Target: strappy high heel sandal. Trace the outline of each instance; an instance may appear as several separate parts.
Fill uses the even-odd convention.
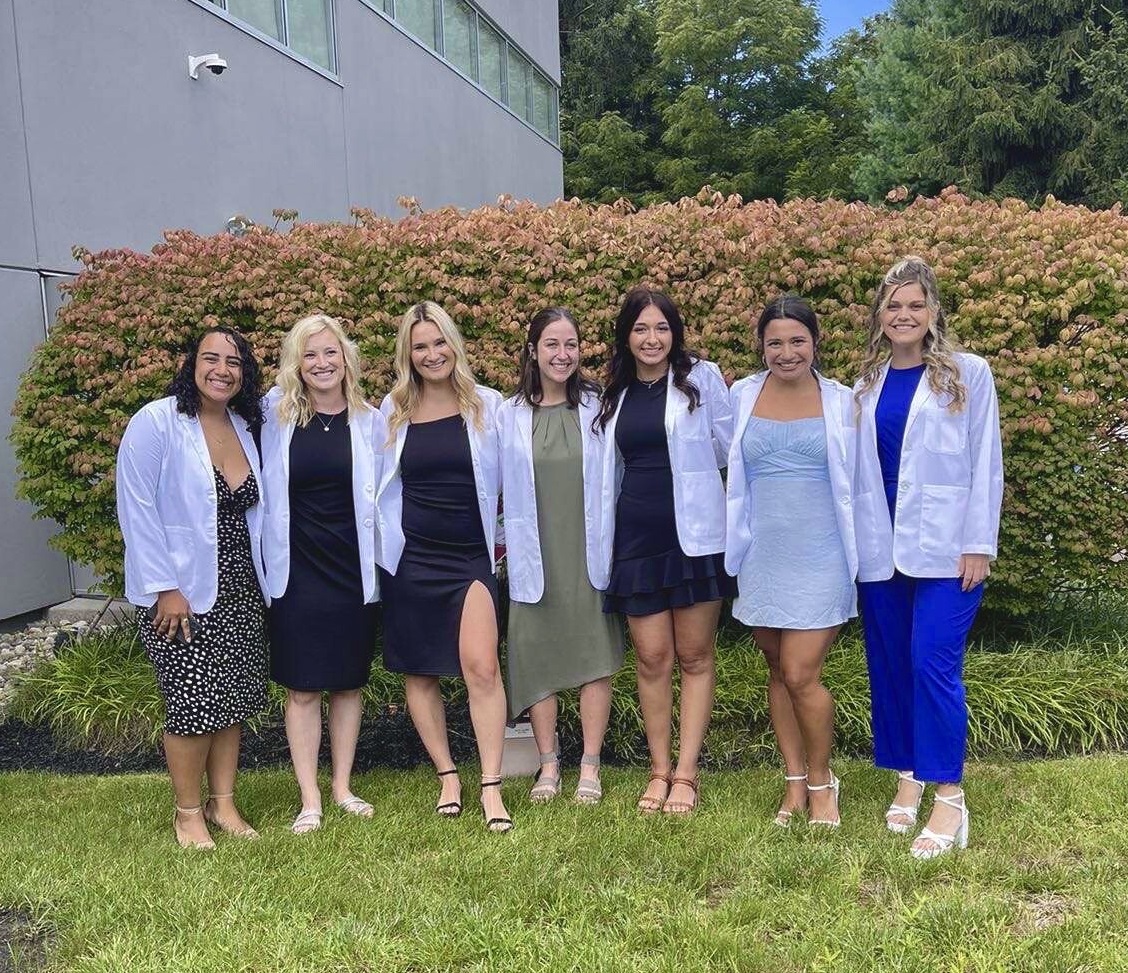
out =
[[[925,840],[932,842],[933,847],[917,847],[915,842],[909,851],[913,858],[919,860],[928,860],[949,852],[956,848],[966,849],[968,843],[970,823],[970,815],[965,800],[962,789],[957,795],[947,796],[936,794],[934,800],[961,811],[960,821],[953,835],[936,832],[927,827],[923,828],[915,841]]]
[[[451,818],[457,818],[462,812],[462,806],[461,801],[448,801],[450,802],[441,803],[436,806],[436,813],[442,817]],[[452,775],[457,776],[458,772],[457,768],[450,768],[448,770],[437,772],[437,776],[441,778]]]
[[[885,815],[887,829],[891,832],[898,834],[908,834],[916,824],[919,808],[925,787],[924,783],[916,779],[912,771],[902,771],[897,773],[899,781],[907,781],[917,786],[917,796],[914,805],[905,805],[894,802],[889,807]],[[908,819],[907,821],[897,821],[891,820],[897,816],[902,816]]]
[[[204,808],[205,819],[225,833],[235,837],[252,840],[260,837],[259,833],[249,824],[241,828],[227,826],[216,817],[211,804],[218,799],[224,799],[233,798],[233,793],[213,794],[209,796]]]
[[[808,793],[829,790],[833,792],[835,800],[835,812],[837,816],[835,819],[821,819],[809,818],[808,824],[832,828],[838,828],[841,824],[839,805],[839,798],[841,781],[831,772],[831,779],[829,783],[818,785],[807,784]]]
[[[538,754],[541,767],[537,772],[530,793],[530,800],[534,803],[547,803],[559,795],[561,787],[561,779],[559,769],[559,754],[555,751]],[[553,776],[546,774],[543,768],[552,764],[557,764],[557,773]]]
[[[574,799],[577,804],[592,805],[599,803],[602,797],[602,787],[598,775],[600,764],[600,757],[597,753],[593,755],[585,754],[581,756],[580,767],[594,767],[596,772],[596,779],[592,780],[581,776],[577,783]]]
[[[501,776],[494,778],[483,777],[480,784],[483,794],[481,800],[483,815],[486,821],[486,829],[494,833],[506,833],[514,829],[514,823],[511,818],[504,816],[489,817],[485,809],[484,792],[487,787],[501,787]]]
[[[802,808],[781,808],[777,811],[774,821],[775,825],[784,828],[789,827],[793,814]],[[808,774],[794,775],[789,775],[785,774],[784,778],[787,783],[803,781],[807,781]]]
[[[184,815],[188,816],[202,813],[203,809],[200,804],[193,807],[183,807],[176,805],[174,813],[174,831],[177,843],[183,849],[206,851],[215,850],[216,844],[209,838],[203,841],[193,839],[189,837],[182,831],[179,816]]]

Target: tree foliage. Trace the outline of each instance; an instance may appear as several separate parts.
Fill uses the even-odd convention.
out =
[[[932,194],[948,183],[974,194],[1039,201],[1051,194],[1060,199],[1103,207],[1124,198],[1124,172],[1128,167],[1128,144],[1121,134],[1120,113],[1128,102],[1128,33],[1125,26],[1125,5],[1084,0],[895,0],[889,15],[876,25],[873,55],[857,69],[857,86],[866,124],[866,146],[856,167],[856,187],[874,201],[899,184],[916,193]]]
[[[716,194],[643,209],[564,202],[545,208],[508,203],[465,213],[449,208],[393,221],[358,211],[356,225],[298,225],[286,234],[256,229],[243,238],[174,232],[149,255],[117,250],[83,257],[87,269],[68,288],[72,296],[20,384],[12,437],[21,470],[20,494],[61,525],[56,546],[121,587],[122,547],[114,513],[114,454],[128,419],[142,404],[163,394],[186,339],[207,324],[233,324],[249,337],[272,374],[282,335],[297,318],[318,309],[346,320],[366,359],[365,388],[375,398],[390,389],[395,326],[405,307],[425,297],[444,304],[465,332],[475,373],[495,388],[513,389],[515,361],[529,316],[548,304],[572,307],[583,327],[586,366],[598,373],[607,357],[616,309],[626,289],[643,280],[669,290],[685,312],[690,343],[718,363],[729,380],[760,368],[753,323],[763,304],[784,289],[808,296],[822,318],[824,368],[834,377],[851,383],[861,362],[867,311],[877,282],[890,264],[906,252],[919,252],[936,266],[956,339],[991,362],[1000,398],[1007,476],[1000,553],[989,596],[995,605],[1016,612],[1035,610],[1055,588],[1126,586],[1116,560],[1128,533],[1128,225],[1118,213],[1050,203],[1035,210],[1018,201],[974,203],[948,189],[938,199],[919,199],[902,211],[833,201],[742,202]]]

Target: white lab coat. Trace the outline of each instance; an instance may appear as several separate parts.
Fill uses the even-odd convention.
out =
[[[488,553],[492,561],[497,535],[497,520],[500,485],[499,458],[496,425],[496,414],[503,397],[495,390],[478,384],[476,391],[483,406],[481,430],[468,420],[466,424],[481,519]],[[398,428],[394,442],[383,447],[382,470],[376,500],[377,534],[377,563],[394,576],[406,543],[402,526],[402,482],[400,474],[400,462],[408,427],[406,422]],[[386,421],[391,416],[393,409],[390,397],[386,396],[380,406],[380,411]]]
[[[697,360],[687,376],[700,392],[700,406],[690,413],[688,397],[674,386],[672,370],[668,373],[665,424],[672,471],[675,517],[679,545],[684,554],[691,557],[719,553],[725,549],[726,504],[725,490],[719,470],[726,462],[732,438],[732,415],[728,391],[718,367],[712,362]],[[602,434],[602,453],[599,576],[591,580],[597,589],[604,589],[610,580],[617,500],[623,473],[623,462],[615,442],[615,430],[626,392],[620,395],[614,414]]]
[[[504,525],[507,549],[509,592],[513,602],[538,603],[544,594],[544,574],[538,525],[532,446],[532,430],[534,410],[523,397],[514,397],[504,402],[496,414],[501,462]],[[591,429],[599,409],[597,395],[585,394],[577,409],[582,445],[584,521],[588,578],[593,584],[600,575],[600,507],[601,437]]]
[[[179,589],[193,613],[205,613],[214,606],[218,588],[217,500],[213,466],[199,419],[177,411],[176,398],[169,396],[147,404],[131,418],[118,449],[116,473],[117,513],[125,543],[126,598],[135,605],[146,607],[155,604],[158,592]],[[265,597],[267,591],[261,554],[263,503],[257,503],[246,512],[254,568]],[[255,480],[262,483],[258,454],[250,431],[243,418],[228,412]]]
[[[293,422],[281,422],[276,408],[282,397],[282,390],[274,386],[264,399],[265,420],[262,432],[263,497],[264,501],[263,551],[268,589],[272,598],[281,597],[287,589],[290,563],[290,499],[289,495],[290,445],[295,427]],[[366,604],[378,600],[379,592],[376,568],[375,496],[387,430],[385,419],[375,408],[366,405],[364,410],[348,418],[352,461],[352,492],[364,599]]]
[[[961,381],[967,386],[968,400],[963,412],[949,413],[947,396],[937,397],[923,375],[909,409],[900,460],[894,531],[889,514],[878,455],[875,410],[890,365],[886,364],[877,383],[860,401],[857,467],[855,485],[855,525],[859,554],[859,581],[887,580],[896,570],[907,576],[925,578],[956,578],[961,554],[985,554],[995,559],[1003,488],[1003,468],[997,396],[989,366],[982,358],[966,353],[955,354]]]
[[[836,520],[851,580],[856,577],[858,566],[852,493],[856,460],[855,406],[851,389],[822,375],[818,376],[827,443],[828,467]],[[769,373],[764,371],[739,380],[731,387],[730,394],[734,417],[734,432],[728,458],[727,487],[727,538],[725,568],[728,574],[737,576],[751,544],[751,521],[756,516],[747,485],[742,441],[755,404]]]

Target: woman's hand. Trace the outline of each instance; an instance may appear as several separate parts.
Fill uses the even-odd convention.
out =
[[[152,624],[155,630],[170,641],[176,639],[178,632],[185,642],[191,642],[192,634],[189,620],[191,613],[188,601],[178,589],[159,592]]]
[[[983,583],[990,573],[990,556],[983,554],[963,554],[960,558],[958,575],[962,582],[962,591],[966,592]]]

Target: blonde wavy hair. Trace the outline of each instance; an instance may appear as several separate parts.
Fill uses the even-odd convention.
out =
[[[276,409],[279,420],[305,426],[313,419],[314,408],[301,374],[301,365],[307,341],[312,337],[328,330],[341,347],[344,371],[342,385],[350,418],[368,406],[359,385],[360,358],[357,346],[347,335],[339,321],[332,317],[320,313],[303,317],[295,323],[284,337],[281,348],[279,369],[276,381],[283,392]]]
[[[937,279],[931,266],[920,256],[908,255],[889,268],[877,290],[869,317],[869,334],[860,379],[861,385],[855,395],[857,402],[876,385],[884,365],[891,358],[891,344],[884,332],[881,319],[894,293],[907,284],[919,284],[923,290],[929,315],[928,330],[923,341],[923,356],[929,388],[937,395],[947,394],[951,399],[947,409],[952,413],[959,413],[966,407],[967,389],[960,378],[960,370],[953,354],[961,349],[947,337],[946,320],[941,306]]]
[[[454,368],[451,377],[461,415],[481,431],[483,424],[483,409],[476,390],[476,381],[470,368],[464,342],[458,328],[444,309],[434,301],[423,301],[413,306],[404,314],[399,323],[394,352],[396,379],[389,396],[394,410],[388,420],[389,443],[394,441],[398,428],[411,420],[420,403],[423,380],[413,366],[411,358],[411,336],[413,327],[419,323],[431,323],[437,328],[454,356]]]

